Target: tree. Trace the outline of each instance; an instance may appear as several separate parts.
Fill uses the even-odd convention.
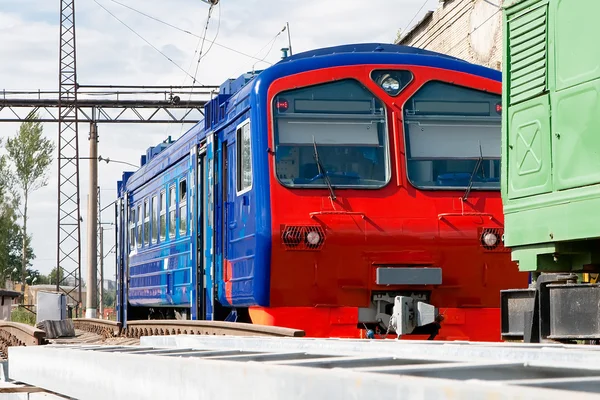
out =
[[[48,181],[47,173],[52,162],[52,157],[55,147],[53,142],[43,137],[43,128],[40,122],[30,121],[38,118],[37,113],[31,113],[28,117],[26,122],[22,123],[16,137],[8,139],[6,145],[9,160],[13,163],[15,183],[20,189],[20,193],[14,193],[22,207],[21,215],[23,219],[22,240],[22,249],[21,281],[25,282],[28,256],[27,245],[27,216],[29,195],[34,191],[47,185]],[[24,294],[24,285],[22,285],[22,294]]]
[[[114,307],[116,298],[116,291],[112,290],[104,290],[103,297],[103,305],[106,307],[110,308]]]
[[[59,268],[58,277],[57,279],[57,268],[53,268],[48,276],[48,283],[51,284],[56,284],[58,279],[62,282],[64,278],[64,272],[62,268]]]
[[[18,223],[18,205],[16,200],[12,194],[12,186],[11,173],[8,167],[7,159],[4,155],[0,157],[0,286],[4,285],[7,279],[11,278],[17,281],[21,281],[20,274],[22,267],[23,234]],[[26,265],[31,267],[30,260],[35,257],[30,246],[31,238],[27,237],[27,250]]]
[[[402,37],[402,30],[400,29],[398,29],[396,35],[396,37],[394,41],[394,44],[399,44],[399,42]]]

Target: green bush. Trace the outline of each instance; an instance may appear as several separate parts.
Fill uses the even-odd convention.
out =
[[[20,307],[11,312],[11,319],[13,322],[17,322],[35,326],[36,320],[36,315],[24,308]]]

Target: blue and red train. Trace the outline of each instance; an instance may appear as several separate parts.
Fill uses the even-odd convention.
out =
[[[503,289],[527,286],[527,277],[520,274],[503,245],[503,215],[500,195],[501,73],[433,52],[398,45],[358,44],[316,50],[288,57],[256,75],[246,74],[222,84],[219,94],[205,106],[205,118],[175,142],[168,141],[148,150],[138,171],[124,174],[118,185],[117,227],[118,320],[173,318],[239,321],[304,329],[308,336],[362,337],[367,329],[388,330],[395,296],[405,296],[434,306],[445,318],[437,339],[500,340],[499,292]]]

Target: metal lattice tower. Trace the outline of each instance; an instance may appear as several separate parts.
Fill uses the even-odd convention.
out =
[[[63,271],[63,279],[57,279],[57,291],[64,291],[76,304],[76,313],[79,314],[82,303],[81,285],[80,210],[79,175],[79,155],[77,117],[78,108],[77,103],[76,49],[75,20],[75,0],[60,0],[61,7],[60,24],[59,76],[58,165],[58,226],[57,249],[57,278]],[[70,277],[74,277],[74,287],[67,290],[61,287],[62,282]]]

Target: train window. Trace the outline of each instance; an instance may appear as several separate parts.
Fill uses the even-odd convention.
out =
[[[147,198],[144,202],[144,225],[143,229],[144,233],[143,246],[147,246],[149,245],[150,237],[150,214],[149,201]]]
[[[385,105],[359,82],[351,79],[347,79],[288,91],[280,93],[275,97],[273,106],[275,137],[276,172],[278,180],[284,185],[290,187],[321,187],[326,188],[330,185],[334,188],[381,188],[389,182],[391,173],[389,154],[389,142]]]
[[[152,198],[151,215],[151,221],[152,231],[151,240],[152,244],[156,243],[157,241],[157,236],[154,232],[158,230],[158,215],[157,211],[158,205],[157,200],[157,196],[153,196]]]
[[[130,226],[129,237],[129,246],[131,252],[135,246],[135,224],[136,218],[135,207],[132,207],[130,210],[129,222]]]
[[[174,185],[169,188],[169,237],[174,239],[176,231],[176,204],[175,189]]]
[[[159,225],[159,229],[157,230],[160,238],[160,241],[163,242],[166,238],[166,195],[165,191],[161,191],[160,196],[160,210]]]
[[[179,203],[179,232],[180,236],[186,235],[187,231],[187,189],[186,180],[184,179],[179,182],[179,194],[180,198]]]
[[[240,194],[250,189],[252,185],[252,173],[251,150],[250,125],[249,122],[245,122],[242,126],[238,127],[236,140],[237,146],[237,192]]]
[[[136,235],[136,243],[138,248],[141,248],[142,244],[142,225],[141,214],[142,216],[141,210],[141,206],[140,204],[137,208],[136,219],[136,226],[137,230]]]
[[[473,189],[485,189],[500,190],[501,100],[500,95],[436,81],[432,81],[425,84],[404,106],[405,136],[408,178],[413,185],[420,188],[441,189],[466,189],[471,184]]]

